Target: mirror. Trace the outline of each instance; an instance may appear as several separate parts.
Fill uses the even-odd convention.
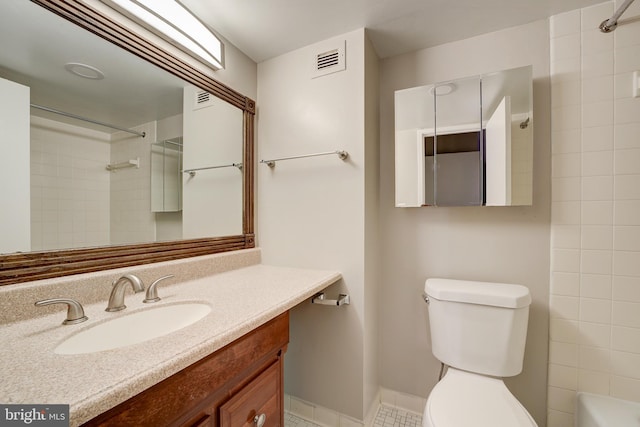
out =
[[[18,129],[3,145],[12,152],[2,161],[4,182],[13,184],[2,193],[15,197],[15,211],[6,210],[2,221],[14,235],[3,239],[0,258],[0,284],[11,284],[32,280],[254,247],[253,224],[253,122],[256,102],[209,77],[79,1],[39,0],[6,0],[0,7],[0,70],[1,112],[10,112],[16,116],[4,115],[3,127],[13,122]],[[156,161],[162,150],[166,168],[162,173],[163,202],[160,208],[155,197],[158,187]],[[198,169],[196,176],[177,170],[179,161],[167,146],[180,140],[182,169]],[[213,126],[208,110],[221,114]],[[15,136],[25,141],[24,116],[27,121],[26,144],[19,144]]]
[[[533,145],[532,82],[532,66],[526,66],[472,77],[395,91],[395,147],[396,207],[441,206],[512,206],[532,204]]]

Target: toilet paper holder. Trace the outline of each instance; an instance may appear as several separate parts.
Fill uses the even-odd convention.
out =
[[[326,299],[324,292],[319,292],[312,297],[311,301],[313,304],[328,305],[333,306],[350,305],[350,296],[346,294],[339,294],[338,299]]]

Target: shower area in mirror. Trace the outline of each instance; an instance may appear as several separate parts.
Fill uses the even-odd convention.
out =
[[[174,138],[155,142],[151,144],[151,208],[152,212],[176,212],[182,210],[182,169],[183,147],[183,139],[182,136]]]
[[[182,118],[181,114],[134,127],[145,136],[122,132],[111,132],[89,129],[49,117],[38,116],[31,114],[30,192],[31,196],[31,250],[48,250],[180,239],[182,234],[182,135]]]
[[[151,144],[151,186],[150,190],[151,210],[155,214],[156,222],[156,239],[161,240],[174,240],[182,237],[182,212],[183,190],[183,156],[184,152],[183,137],[179,136],[173,138],[157,141]]]

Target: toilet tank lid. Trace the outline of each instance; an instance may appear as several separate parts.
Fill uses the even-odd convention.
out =
[[[519,308],[529,306],[531,302],[531,296],[528,288],[522,285],[458,280],[448,279],[430,278],[426,280],[424,291],[427,295],[438,300],[511,308]]]

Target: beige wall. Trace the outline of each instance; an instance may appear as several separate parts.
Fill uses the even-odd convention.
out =
[[[374,266],[367,265],[375,256],[376,242],[367,234],[377,230],[375,206],[369,199],[376,196],[377,127],[364,119],[376,115],[376,72],[365,68],[373,53],[366,40],[366,32],[362,29],[261,62],[258,67],[258,160],[346,149],[350,156],[344,162],[334,155],[278,162],[273,170],[263,164],[257,164],[257,243],[263,250],[263,263],[296,267],[336,269],[342,272],[344,280],[326,291],[328,298],[336,298],[339,291],[351,295],[351,305],[337,308],[304,303],[292,310],[290,330],[291,338],[285,361],[285,390],[288,394],[362,421],[371,404],[371,388],[377,389],[376,316],[375,292],[378,278]],[[346,70],[316,78],[311,78],[315,56],[346,42]]]
[[[194,106],[199,90],[190,85],[184,88],[183,129],[184,144],[183,153],[183,169],[193,169],[237,164],[243,162],[243,111],[222,100],[215,98],[197,107]],[[242,234],[242,216],[243,178],[242,171],[232,166],[199,171],[193,177],[183,173],[183,233],[182,238],[196,238],[204,236],[226,236]]]
[[[426,305],[420,297],[426,278],[437,277],[517,283],[529,287],[533,297],[523,374],[507,380],[507,384],[541,426],[545,425],[548,324],[550,201],[549,37],[547,20],[538,22],[391,58],[381,61],[380,82],[380,209],[382,260],[382,282],[380,292],[380,374],[382,387],[426,398],[437,379],[440,365],[431,354]],[[394,109],[393,98],[395,90],[531,64],[534,66],[534,203],[532,207],[394,208]]]
[[[609,2],[555,16],[551,20],[552,142],[552,267],[550,309],[549,398],[549,427],[572,426],[576,391],[586,391],[640,402],[640,191],[640,99],[632,97],[632,72],[640,69],[640,22],[622,22],[640,15],[640,5],[637,1],[625,13],[618,28],[612,33],[604,35],[596,28],[602,20],[608,18],[621,3]]]

